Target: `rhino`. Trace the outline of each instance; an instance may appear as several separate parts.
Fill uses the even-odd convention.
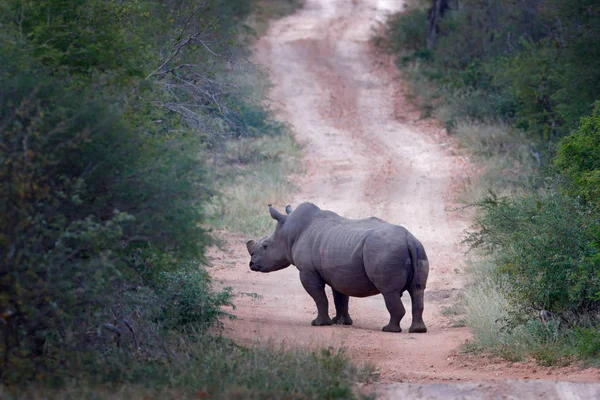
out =
[[[424,306],[424,295],[429,269],[429,264],[423,245],[406,229],[374,217],[363,219],[347,219],[308,202],[300,204],[294,211],[287,205],[285,215],[269,205],[270,216],[277,222],[273,233],[260,239],[247,241],[246,246],[251,258],[249,264],[250,270],[265,273],[281,270],[293,264],[297,267],[303,287],[315,301],[318,314],[312,322],[313,326],[340,324],[349,325],[353,323],[348,311],[349,297],[367,297],[382,293],[390,318],[389,322],[382,330],[388,332],[401,332],[400,322],[406,312],[400,297],[408,290],[412,301],[412,323],[409,329],[410,333],[425,333],[427,329],[422,317]],[[336,315],[332,320],[328,313],[328,301],[325,291],[325,285],[329,285],[332,289]]]

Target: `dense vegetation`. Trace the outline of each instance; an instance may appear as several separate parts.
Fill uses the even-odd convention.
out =
[[[232,290],[215,291],[202,264],[206,246],[215,242],[209,222],[221,221],[229,193],[221,189],[232,180],[226,166],[272,161],[269,148],[262,153],[248,142],[274,136],[274,143],[288,143],[284,130],[254,98],[242,73],[251,68],[242,61],[248,50],[234,42],[253,35],[252,27],[243,22],[252,14],[264,23],[266,17],[293,9],[297,1],[277,2],[245,0],[140,0],[124,1],[102,0],[0,0],[0,280],[0,380],[2,397],[20,393],[30,398],[49,396],[38,388],[58,385],[57,397],[112,397],[116,389],[128,397],[167,396],[230,398],[234,396],[249,398],[284,397],[321,398],[352,397],[351,382],[358,372],[350,367],[343,353],[317,350],[293,354],[279,349],[244,349],[214,335],[224,305],[231,305]]]
[[[397,54],[399,66],[410,80],[416,99],[425,114],[434,115],[487,167],[475,190],[471,190],[471,198],[478,207],[475,230],[468,235],[467,242],[480,253],[474,264],[474,281],[463,300],[466,307],[464,320],[474,330],[475,338],[470,347],[511,357],[534,354],[540,362],[557,363],[577,358],[600,359],[600,159],[600,91],[600,4],[596,1],[542,1],[434,0],[413,2],[410,8],[390,19],[383,44]]]

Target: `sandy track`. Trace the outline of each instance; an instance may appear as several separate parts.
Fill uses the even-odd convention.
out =
[[[350,313],[354,321],[354,326],[311,327],[310,322],[316,313],[314,302],[302,287],[295,267],[271,274],[260,274],[249,271],[243,236],[228,237],[228,252],[212,250],[213,276],[225,285],[233,286],[237,292],[259,293],[262,300],[244,296],[236,299],[238,320],[226,322],[226,334],[244,342],[266,342],[344,346],[355,360],[372,362],[378,367],[383,382],[420,382],[520,377],[531,367],[490,369],[489,364],[459,356],[454,349],[469,337],[467,328],[453,328],[440,311],[463,285],[463,251],[458,244],[468,223],[467,216],[452,212],[456,187],[465,177],[469,168],[468,161],[449,150],[450,139],[432,122],[421,121],[406,101],[393,66],[374,55],[368,41],[375,27],[387,14],[401,6],[399,1],[308,0],[304,8],[294,15],[275,22],[267,34],[257,45],[257,59],[272,73],[273,87],[270,94],[280,118],[291,124],[299,141],[306,144],[305,172],[295,180],[301,189],[288,201],[294,206],[305,200],[350,218],[375,216],[406,227],[423,243],[429,256],[431,268],[426,295],[425,321],[430,331],[426,334],[409,334],[410,312],[400,324],[405,332],[397,334],[381,332],[389,317],[382,296],[350,300]],[[529,374],[531,378],[556,376],[540,370]],[[384,397],[402,389],[387,388]],[[405,307],[410,310],[410,297],[404,296]],[[333,316],[333,302],[330,296],[330,312]]]

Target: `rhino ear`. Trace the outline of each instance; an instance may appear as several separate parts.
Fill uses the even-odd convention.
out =
[[[292,213],[292,209],[291,205],[287,205],[285,208],[286,214],[290,214]]]
[[[270,205],[269,206],[269,211],[272,218],[283,224],[284,223],[286,219],[286,215],[283,214],[279,212]]]
[[[255,242],[254,240],[250,240],[246,242],[246,246],[249,253],[250,254],[252,255],[253,251],[255,247]]]

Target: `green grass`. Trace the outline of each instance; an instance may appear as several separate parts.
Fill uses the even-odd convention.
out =
[[[284,348],[280,346],[265,346],[248,348],[240,347],[224,339],[207,336],[191,340],[182,336],[177,338],[173,353],[175,357],[168,361],[164,359],[147,359],[142,362],[123,364],[124,374],[130,380],[124,383],[83,382],[79,380],[68,383],[62,388],[50,390],[33,385],[26,389],[12,390],[6,387],[0,387],[0,397],[4,399],[71,399],[75,398],[98,399],[159,399],[168,398],[191,399],[209,398],[214,399],[342,399],[368,398],[354,391],[354,383],[375,378],[373,367],[367,364],[357,367],[350,363],[344,350],[295,348]]]

